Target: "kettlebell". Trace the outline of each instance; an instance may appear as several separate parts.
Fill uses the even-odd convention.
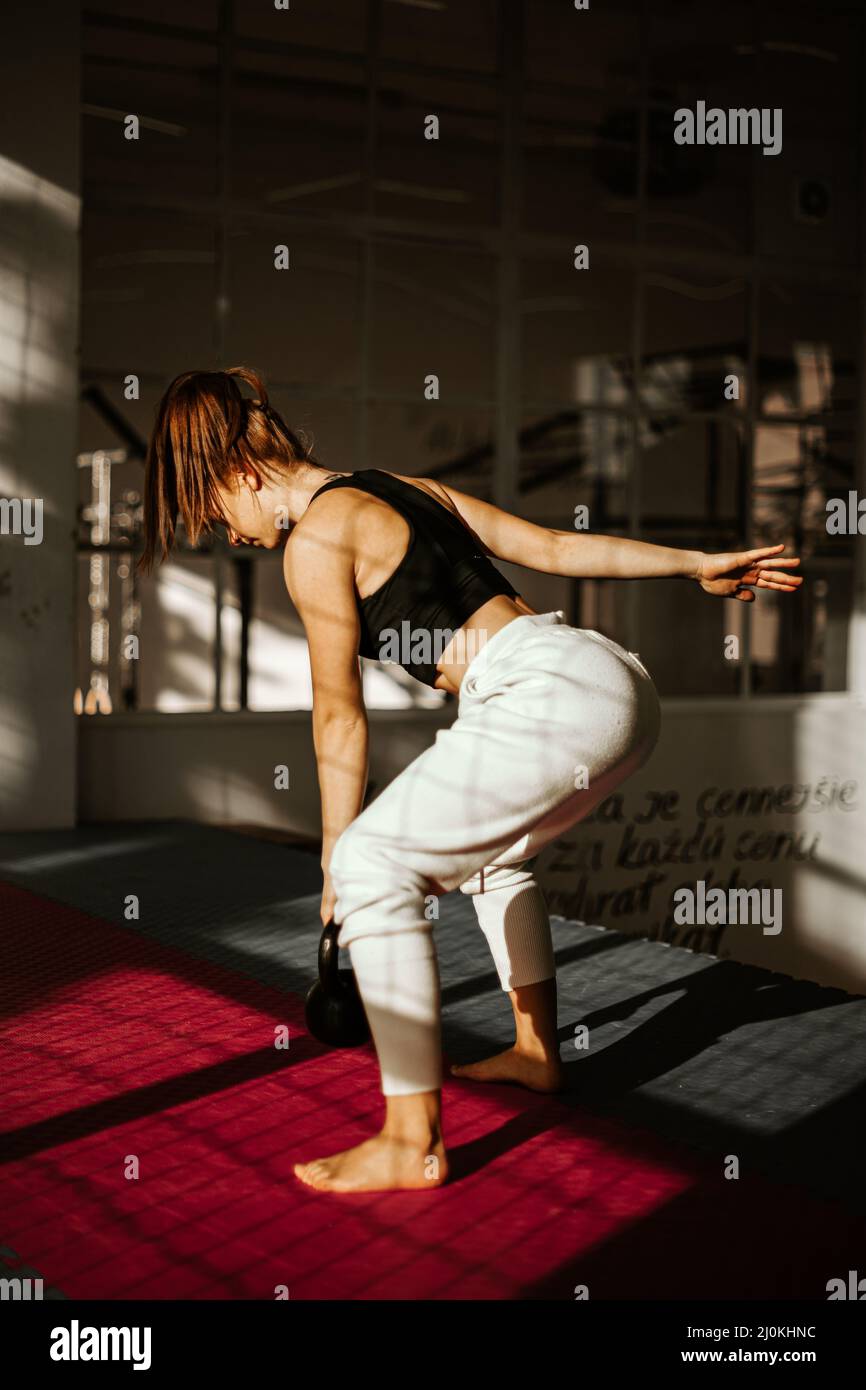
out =
[[[305,1005],[305,1017],[308,1030],[318,1041],[333,1047],[352,1047],[361,1045],[370,1039],[370,1031],[353,971],[339,968],[338,926],[331,919],[323,929],[318,950],[318,966],[319,978],[307,994]]]

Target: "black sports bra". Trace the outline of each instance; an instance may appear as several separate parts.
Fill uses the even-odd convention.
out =
[[[407,552],[389,579],[364,600],[357,595],[361,632],[359,654],[367,658],[398,663],[419,681],[433,687],[439,674],[435,666],[454,634],[481,605],[498,594],[516,596],[517,592],[478,547],[478,543],[462,521],[425,491],[380,469],[365,469],[326,483],[311,496],[310,503],[328,489],[343,486],[353,487],[385,500],[407,520],[411,531]]]

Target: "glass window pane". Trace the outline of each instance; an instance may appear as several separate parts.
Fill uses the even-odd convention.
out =
[[[681,249],[694,261],[696,251],[719,255],[738,255],[750,250],[753,238],[752,151],[735,146],[677,145],[673,138],[676,110],[685,107],[694,111],[698,96],[683,95],[665,104],[654,102],[648,114],[648,146],[646,246],[670,250]]]
[[[109,213],[113,227],[116,209],[128,197],[147,203],[183,191],[186,196],[212,197],[216,191],[217,163],[216,0],[206,0],[188,7],[179,30],[158,23],[151,0],[122,0],[103,11],[88,11],[85,17],[82,71],[82,162],[87,184],[85,216],[89,239]],[[101,228],[115,248],[129,243],[106,226]],[[139,118],[138,138],[128,138],[130,114]],[[191,82],[196,94],[191,101]]]
[[[564,94],[561,89],[527,91],[525,106],[523,188],[523,226],[529,233],[567,233],[573,241],[591,245],[595,253],[602,246],[633,241],[636,225],[638,174],[638,112],[635,104],[610,107],[608,93],[575,88]]]
[[[753,607],[703,598],[689,585],[571,581],[506,569],[534,607],[565,607],[574,619],[639,647],[664,694],[737,693],[742,668],[724,658],[724,636],[750,633],[752,688],[759,693],[845,689],[855,536],[827,532],[827,502],[854,490],[860,341],[860,73],[866,12],[847,0],[822,13],[805,6],[732,0],[720,15],[682,0],[615,0],[580,12],[567,0],[532,0],[521,7],[520,262],[514,303],[502,305],[499,255],[504,120],[500,66],[517,9],[489,0],[386,0],[378,6],[378,88],[371,100],[367,52],[372,7],[338,0],[295,0],[285,12],[255,0],[235,0],[231,57],[227,303],[219,320],[219,5],[204,0],[170,32],[144,0],[112,0],[111,14],[90,13],[85,24],[83,174],[92,197],[82,236],[82,373],[146,440],[157,399],[178,370],[224,361],[254,363],[267,379],[275,405],[326,467],[431,474],[494,502],[500,349],[514,349],[519,368],[520,466],[516,510],[541,524],[571,530],[576,508],[586,506],[591,530],[631,535],[636,501],[645,539],[708,550],[781,540],[804,557],[807,585],[791,600],[765,594]],[[206,545],[200,556],[182,550],[155,578],[134,583],[125,554],[80,557],[78,670],[82,699],[107,708],[210,709],[214,697],[216,558]],[[251,709],[306,707],[310,699],[306,641],[274,555],[238,556],[221,549],[222,707],[241,707],[242,594],[250,587],[248,698]],[[782,151],[674,142],[674,111],[697,105],[784,110]],[[111,466],[110,540],[138,539],[141,464],[133,458]],[[441,699],[395,672],[365,662],[365,689],[373,705],[396,706]],[[118,443],[93,399],[81,407],[80,448],[101,449]],[[646,205],[638,204],[641,102],[646,101]],[[141,140],[125,141],[118,111],[142,115]],[[142,643],[139,662],[122,658],[121,636],[134,631]],[[751,313],[757,326],[757,382],[749,379]],[[122,399],[125,372],[138,373],[140,400]],[[499,343],[502,320],[518,324],[519,343]],[[591,270],[574,269],[573,247],[589,246]],[[290,270],[274,269],[274,245],[289,246]],[[81,505],[92,506],[90,471],[81,470]],[[424,139],[427,116],[440,118],[440,140]],[[425,400],[425,378],[439,377],[440,400]],[[640,328],[639,400],[635,398],[635,326]]]
[[[524,6],[527,78],[533,83],[553,83],[594,92],[599,106],[628,92],[636,99],[638,90],[641,0],[607,0],[603,6],[591,5],[587,11],[579,11],[567,0],[532,0]]]
[[[184,367],[209,361],[213,348],[215,255],[212,230],[204,223],[154,212],[113,210],[110,218],[90,217],[82,250],[82,308],[81,327],[82,359],[86,376],[109,364],[117,364],[115,380],[122,379],[127,371],[166,373],[166,382]],[[102,436],[100,445],[117,442]]]
[[[863,6],[855,4],[814,9],[770,2],[755,7],[758,42],[749,58],[760,65],[760,106],[784,110],[783,151],[778,157],[762,159],[758,191],[760,249],[766,254],[838,264],[858,262],[861,214],[859,198],[860,175]]]
[[[344,398],[333,398],[325,392],[313,394],[305,393],[301,388],[289,389],[280,382],[274,381],[271,399],[289,427],[305,441],[315,461],[334,471],[344,471],[358,466],[359,408],[357,403],[349,394]]]
[[[764,608],[754,652],[753,686],[758,691],[837,690],[847,688],[847,623],[841,620],[853,603],[854,550],[858,535],[828,533],[827,500],[837,499],[846,506],[855,478],[855,434],[853,420],[836,417],[816,423],[760,424],[756,430],[753,505],[755,545],[785,542],[789,552],[802,555],[805,582],[796,596],[767,595],[773,601]]]
[[[859,148],[854,144],[839,140],[828,141],[804,136],[798,139],[792,153],[763,161],[757,185],[759,250],[764,258],[796,259],[804,263],[856,266],[859,255],[860,224],[859,189]]]
[[[140,585],[141,621],[141,652],[139,709],[169,712],[200,712],[213,708],[215,692],[214,654],[215,610],[215,566],[212,556],[180,552]]]
[[[500,5],[494,0],[460,0],[459,4],[428,3],[422,4],[391,0],[382,6],[381,55],[386,58],[417,64],[493,73],[497,64]]]
[[[641,427],[640,497],[644,538],[668,545],[672,542],[659,536],[677,533],[684,537],[677,543],[689,548],[713,548],[720,550],[744,535],[747,521],[745,502],[746,495],[747,437],[744,429],[738,422],[688,418],[648,418]]]
[[[230,260],[231,304],[227,335],[233,361],[254,361],[265,373],[293,383],[313,382],[320,389],[356,385],[360,378],[360,253],[358,244],[352,240],[295,232],[273,234],[260,229],[233,239]],[[283,244],[289,248],[289,268],[275,269],[274,245]]]
[[[364,207],[364,168],[366,137],[366,101],[361,67],[329,54],[312,56],[296,45],[271,49],[258,45],[252,51],[237,46],[232,77],[230,136],[230,180],[232,197],[272,215],[273,242],[287,241],[298,220],[313,212],[324,215],[360,213]],[[287,219],[281,235],[279,215]]]
[[[135,555],[132,548],[140,531],[141,468],[137,461],[123,461],[122,450],[112,456],[104,450],[83,459],[77,470],[79,555],[77,593],[76,708],[88,714],[121,711],[138,707],[140,659],[129,639],[140,639],[139,579],[135,572]]]
[[[742,645],[739,660],[726,657],[726,638],[739,633],[742,604],[705,595],[697,586],[673,578],[640,585],[637,591],[638,631],[638,651],[662,696],[680,697],[697,696],[735,696],[739,688]],[[659,542],[689,548],[680,532],[672,533],[665,541],[657,531],[653,538]],[[625,603],[624,596],[619,598],[620,607]]]
[[[398,390],[415,398],[428,413],[441,410],[453,396],[490,399],[494,393],[497,268],[493,258],[446,247],[416,247],[382,244],[373,249],[374,292],[371,333],[371,376],[373,393]],[[439,376],[440,402],[425,402],[425,378],[432,374]],[[419,331],[406,331],[409,323]]]
[[[348,3],[344,0],[291,0],[290,6],[277,10],[271,0],[264,4],[259,0],[234,0],[234,26],[236,33],[244,38],[256,39],[271,44],[336,50],[348,54],[363,53],[366,40],[366,3]]]
[[[248,651],[249,671],[248,708],[256,711],[312,708],[312,691],[307,644],[303,626],[288,596],[283,575],[281,554],[262,553],[252,561],[252,605]]]
[[[644,277],[644,347],[640,397],[645,408],[663,417],[689,410],[736,412],[745,408],[747,401],[747,291],[744,279],[691,265],[675,273],[648,272]],[[738,389],[739,399],[728,399],[726,393]],[[737,378],[736,388],[726,382],[729,375]]]
[[[553,528],[572,531],[576,519],[588,519],[588,526],[577,528],[599,531],[623,524],[626,508],[626,484],[628,476],[632,430],[630,417],[620,412],[562,410],[551,416],[526,411],[522,419],[520,489],[521,513]],[[576,512],[585,507],[589,515]]]
[[[765,416],[845,410],[854,406],[857,396],[860,296],[854,289],[842,290],[831,285],[814,285],[769,275],[761,287],[759,303],[759,409]]]
[[[727,0],[722,18],[715,10],[684,5],[678,0],[660,0],[648,7],[650,83],[654,100],[649,121],[649,152],[647,238],[649,245],[680,245],[690,250],[741,252],[751,248],[753,226],[753,149],[737,145],[681,144],[674,142],[675,112],[685,107],[696,113],[699,100],[707,109],[749,108],[766,105],[754,62],[755,6],[740,0]]]
[[[627,269],[609,267],[602,258],[587,271],[575,270],[572,257],[566,253],[560,260],[524,259],[521,269],[522,349],[521,355],[523,400],[541,408],[547,402],[553,409],[568,402],[617,407],[628,403],[632,373],[633,274]]]
[[[640,539],[684,549],[721,552],[743,544],[747,525],[747,435],[744,425],[737,422],[687,418],[648,421],[641,433],[640,496],[643,525]],[[740,604],[705,596],[696,585],[677,580],[655,581],[634,586],[639,652],[663,695],[734,695],[739,687],[739,661],[726,656],[725,637],[739,634]],[[628,643],[628,585],[608,586],[621,592],[609,599],[622,630],[617,640]]]
[[[418,223],[427,240],[435,226],[488,226],[499,218],[499,148],[501,136],[498,89],[412,73],[389,72],[378,104],[373,202],[376,216]],[[424,135],[429,115],[439,118],[439,139],[429,139]]]
[[[128,52],[130,47],[129,38],[130,33],[137,35],[133,46],[138,47],[139,28],[126,28],[124,20],[151,21],[155,20],[153,0],[112,0],[110,11],[87,11],[86,19],[89,33],[99,32],[100,21],[108,21],[107,30],[116,27],[118,34],[125,37],[124,51]],[[195,4],[184,8],[183,29],[211,31],[217,26],[218,0],[195,0]],[[110,20],[116,17],[121,22],[115,26],[110,25]]]
[[[439,401],[425,401],[420,395],[417,404],[378,401],[372,404],[368,412],[368,433],[371,455],[370,466],[377,466],[397,473],[421,477],[429,475],[453,482],[459,489],[463,479],[469,491],[473,490],[471,480],[489,469],[494,450],[494,428],[491,411],[470,403],[452,407],[446,398]]]

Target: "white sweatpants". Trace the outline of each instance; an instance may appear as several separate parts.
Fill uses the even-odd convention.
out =
[[[340,945],[348,948],[376,1048],[386,1097],[435,1090],[441,1086],[439,979],[432,934],[436,895],[458,888],[471,895],[504,991],[553,977],[555,970],[549,916],[528,862],[548,843],[584,817],[651,754],[659,732],[659,702],[652,680],[640,660],[597,632],[572,628],[557,611],[518,617],[496,633],[472,659],[460,686],[457,719],[371,802],[335,842],[330,864]]]

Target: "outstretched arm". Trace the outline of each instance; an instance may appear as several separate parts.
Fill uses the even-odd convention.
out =
[[[783,544],[743,551],[715,554],[676,549],[624,538],[554,532],[563,538],[558,547],[568,567],[552,571],[569,576],[617,579],[680,577],[696,580],[706,593],[751,602],[755,599],[754,587],[792,593],[802,582],[802,578],[789,572],[801,562],[795,557],[782,558]]]
[[[444,488],[464,521],[490,556],[545,573],[574,578],[623,579],[681,577],[696,580],[707,593],[749,601],[755,598],[752,586],[792,593],[803,580],[787,572],[800,563],[796,558],[780,558],[784,544],[739,552],[709,555],[697,550],[683,550],[631,539],[590,533],[561,531],[537,525],[448,486]]]

